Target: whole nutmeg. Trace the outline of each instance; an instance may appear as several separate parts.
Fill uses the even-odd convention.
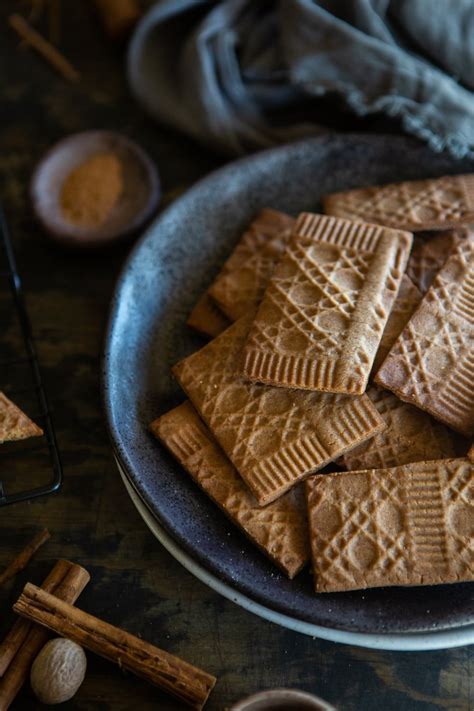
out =
[[[32,664],[30,675],[31,686],[38,699],[43,703],[51,705],[63,703],[74,696],[84,679],[87,663],[86,656],[81,646],[70,640],[62,638],[56,638],[47,642]]]

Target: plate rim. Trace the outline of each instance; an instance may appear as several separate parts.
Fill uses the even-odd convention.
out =
[[[455,648],[474,644],[474,623],[429,632],[385,633],[376,634],[351,631],[318,625],[293,618],[273,610],[249,598],[208,571],[191,557],[158,522],[121,465],[119,459],[114,455],[118,470],[125,488],[133,504],[149,529],[159,542],[185,569],[211,589],[240,607],[265,620],[292,631],[336,643],[384,651],[414,652],[419,651],[431,651]]]
[[[106,417],[107,430],[114,455],[126,472],[129,481],[133,481],[142,500],[145,496],[140,490],[140,483],[135,481],[130,470],[134,468],[126,449],[122,444],[122,439],[114,422],[111,389],[108,385],[107,365],[110,358],[113,331],[120,304],[120,293],[136,256],[146,242],[155,233],[161,222],[165,222],[182,200],[188,199],[206,187],[207,183],[213,183],[231,170],[251,165],[257,160],[264,159],[266,155],[276,156],[287,153],[289,149],[296,150],[310,146],[330,146],[335,141],[340,140],[358,142],[384,143],[389,140],[405,148],[410,145],[416,148],[423,148],[420,142],[405,136],[385,134],[343,133],[333,132],[322,136],[304,138],[278,146],[259,151],[227,163],[203,176],[159,214],[150,224],[131,249],[124,262],[118,276],[110,302],[109,313],[104,334],[101,364],[101,390],[102,404]],[[474,622],[474,616],[467,622],[439,622],[436,632],[447,631],[454,631]],[[320,625],[326,629],[338,630],[356,634],[397,634],[379,632],[375,633],[357,632],[342,623],[338,626]],[[158,525],[178,544],[166,521],[161,519],[158,511],[154,511],[154,518]],[[408,630],[401,634],[433,634],[432,625],[424,627],[416,625],[416,629]],[[209,571],[204,562],[198,558],[194,563],[202,567],[208,574],[215,575]],[[256,605],[264,606],[255,592],[256,600],[251,601]],[[285,616],[275,604],[274,614]],[[290,617],[304,624],[314,624],[295,617]]]

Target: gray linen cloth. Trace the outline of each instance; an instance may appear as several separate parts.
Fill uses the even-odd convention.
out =
[[[362,116],[381,113],[399,120],[404,130],[428,142],[434,150],[448,150],[457,157],[474,154],[474,0],[221,0],[159,0],[142,20],[132,38],[128,59],[128,75],[133,92],[155,117],[228,154],[240,154],[306,135],[313,135],[329,130],[318,118],[318,105],[328,97],[337,98],[336,108]]]

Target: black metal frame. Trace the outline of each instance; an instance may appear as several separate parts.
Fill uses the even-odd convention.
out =
[[[51,480],[48,484],[8,495],[5,491],[0,477],[0,507],[19,502],[25,501],[57,491],[61,485],[63,477],[63,472],[53,424],[32,335],[31,326],[22,291],[22,287],[16,264],[13,248],[3,210],[0,204],[0,289],[6,284],[6,289],[11,292],[12,305],[16,312],[23,339],[24,351],[19,357],[0,364],[0,374],[3,367],[28,364],[31,370],[33,386],[27,390],[35,393],[39,408],[39,414],[32,419],[41,423],[44,433],[45,444],[40,449],[48,448],[52,474]],[[23,452],[21,448],[15,451],[15,456],[21,456]],[[6,395],[15,395],[14,391]],[[0,377],[0,390],[2,385]]]

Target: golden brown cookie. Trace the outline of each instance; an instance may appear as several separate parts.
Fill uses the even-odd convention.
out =
[[[412,231],[447,229],[456,226],[474,222],[474,175],[445,176],[440,178],[396,183],[380,186],[375,186],[327,195],[323,199],[324,212],[343,218],[375,223],[390,227]]]
[[[31,420],[12,402],[0,390],[0,443],[15,440],[20,440],[43,435],[43,430],[39,427]]]
[[[455,456],[454,444],[448,429],[421,410],[401,400],[388,390],[383,390],[375,386],[370,386],[366,392],[388,427],[368,441],[343,456],[343,464],[348,470],[369,469],[383,469],[412,462],[447,458]]]
[[[372,369],[372,373],[376,373],[385,359],[396,340],[418,306],[422,298],[422,294],[405,273],[402,278],[399,290],[383,332],[382,338],[379,345]]]
[[[251,380],[284,387],[361,395],[365,391],[373,363],[404,272],[412,241],[411,234],[377,226],[320,215],[304,213],[299,216],[286,252],[275,270],[258,311],[243,352],[242,371]]]
[[[305,500],[302,485],[297,486],[277,501],[263,508],[258,503],[212,436],[190,403],[186,402],[180,406],[160,417],[151,424],[150,429],[174,455],[199,486],[248,537],[266,555],[291,579],[296,575],[309,560],[309,542]]]
[[[230,323],[226,316],[219,309],[207,293],[204,293],[198,301],[188,318],[187,324],[199,332],[212,338],[218,335],[228,327]]]
[[[413,463],[393,468],[320,475],[309,478],[306,484],[314,577],[317,592],[333,592],[384,586],[444,584],[474,579],[474,511],[472,495],[474,476],[474,465],[466,458]]]
[[[465,235],[459,230],[451,230],[429,237],[415,237],[413,246],[407,266],[406,274],[407,274],[423,295],[428,291],[435,277],[444,264],[454,248]]]
[[[474,433],[474,232],[458,244],[438,275],[416,311],[399,337],[374,378],[378,384],[391,390],[400,398],[419,407],[463,434],[472,438]]]
[[[238,370],[242,347],[247,337],[252,315],[241,319],[202,349],[177,364],[173,371],[182,387],[239,473],[262,505],[272,502],[308,475],[380,431],[385,425],[367,396],[352,397],[288,390],[251,383],[239,375]]]
[[[220,273],[207,292],[231,321],[236,320],[258,305],[277,262],[285,249],[295,222],[293,218],[281,212],[266,208],[261,211],[243,235],[233,252],[224,265]]]

